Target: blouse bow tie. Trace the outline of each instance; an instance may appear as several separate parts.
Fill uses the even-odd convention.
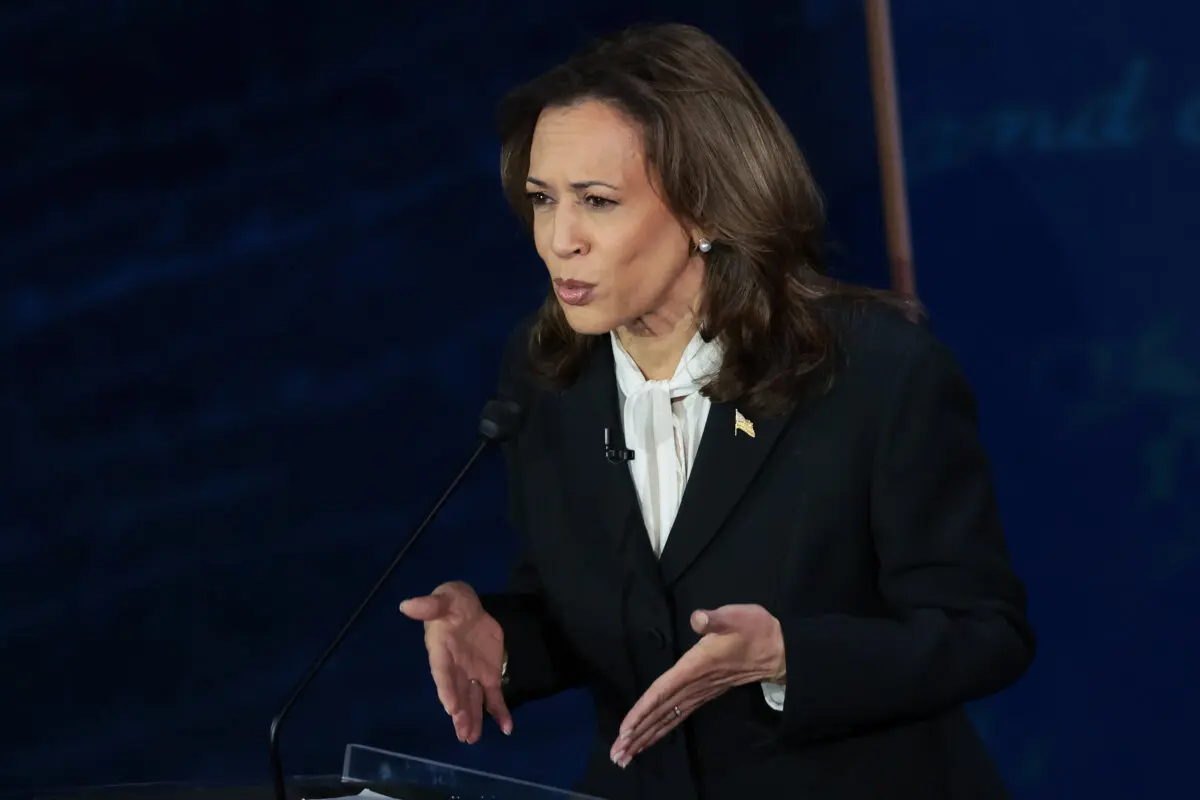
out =
[[[659,554],[679,508],[687,478],[687,455],[672,405],[673,401],[684,400],[700,391],[720,362],[719,350],[714,343],[705,343],[698,333],[686,349],[671,380],[646,380],[632,359],[613,337],[619,387],[624,397],[622,420],[626,447],[634,451],[634,459],[629,464],[636,486],[640,488],[639,498],[655,552]]]

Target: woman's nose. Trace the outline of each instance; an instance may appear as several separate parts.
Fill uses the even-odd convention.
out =
[[[584,255],[588,249],[586,233],[576,213],[571,209],[565,209],[560,205],[555,212],[551,242],[551,246],[555,256],[565,259],[577,255]]]

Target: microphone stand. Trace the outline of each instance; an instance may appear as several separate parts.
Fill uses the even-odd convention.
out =
[[[407,542],[397,553],[389,566],[334,639],[296,687],[273,720],[270,727],[270,756],[276,800],[287,800],[284,773],[280,752],[279,735],[283,721],[329,659],[335,652],[370,604],[382,589],[410,549],[433,520],[449,498],[487,448],[495,440],[485,435],[448,487],[441,495]]]

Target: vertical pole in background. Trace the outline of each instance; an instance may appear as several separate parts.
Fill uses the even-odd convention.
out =
[[[892,287],[896,291],[915,297],[916,293],[899,111],[897,96],[889,0],[864,0],[870,76],[881,178],[883,211]]]

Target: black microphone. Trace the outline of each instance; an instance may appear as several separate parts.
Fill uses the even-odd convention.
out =
[[[304,678],[296,687],[273,720],[270,727],[270,755],[276,800],[286,800],[286,789],[280,751],[280,728],[285,718],[350,631],[402,561],[410,549],[429,525],[487,448],[494,443],[501,443],[515,435],[521,427],[522,408],[514,401],[501,395],[490,400],[483,409],[478,428],[480,439],[479,444],[406,543],[398,552],[383,574]]]
[[[627,449],[614,447],[610,442],[610,437],[609,428],[604,428],[604,450],[606,460],[611,464],[626,463],[634,460],[634,451]]]

